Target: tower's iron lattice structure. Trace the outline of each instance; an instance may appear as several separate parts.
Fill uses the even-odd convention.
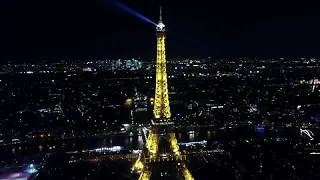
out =
[[[161,7],[160,10],[160,20],[156,28],[157,32],[157,51],[156,74],[156,86],[155,90],[154,111],[154,118],[152,121],[152,127],[151,127],[144,147],[141,155],[136,161],[132,168],[133,171],[139,171],[141,172],[139,180],[147,180],[151,178],[153,165],[157,163],[168,162],[176,163],[175,165],[186,180],[193,180],[193,178],[185,163],[186,159],[186,155],[183,155],[180,151],[178,143],[175,134],[170,127],[173,123],[170,119],[171,115],[168,93],[168,88],[166,66],[165,41],[166,36],[165,33],[165,26],[162,21]],[[160,137],[162,139],[166,139],[169,145],[168,146],[169,151],[164,147],[159,146]]]

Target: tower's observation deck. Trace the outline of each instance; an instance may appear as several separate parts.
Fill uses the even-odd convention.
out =
[[[179,169],[183,177],[187,180],[193,180],[192,176],[185,164],[186,156],[181,153],[179,147],[175,134],[172,130],[169,125],[174,123],[170,120],[171,116],[168,93],[168,87],[166,67],[165,40],[165,26],[162,21],[161,8],[160,10],[160,20],[156,28],[157,32],[157,49],[156,72],[156,78],[155,97],[153,115],[154,113],[154,118],[152,121],[152,126],[149,132],[147,140],[144,148],[141,155],[137,160],[133,166],[132,170],[136,170],[141,171],[140,175],[139,180],[149,180],[152,176],[152,168],[155,163],[162,163],[166,162],[175,163]],[[163,142],[164,141],[167,143],[162,144],[159,142]]]

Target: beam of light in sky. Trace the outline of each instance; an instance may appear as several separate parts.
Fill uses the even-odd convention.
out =
[[[157,26],[157,24],[144,16],[141,14],[132,9],[116,0],[107,0],[107,2],[111,3],[111,4],[116,6],[129,13],[139,18],[156,26]]]

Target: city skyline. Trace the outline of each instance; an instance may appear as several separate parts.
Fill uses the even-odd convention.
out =
[[[5,33],[1,34],[0,74],[0,150],[2,155],[0,161],[0,179],[56,180],[85,179],[93,180],[108,179],[137,179],[141,180],[156,179],[183,179],[187,180],[202,179],[242,180],[261,179],[320,179],[319,167],[320,135],[320,58],[307,56],[296,58],[317,47],[317,27],[310,22],[316,19],[316,11],[310,11],[301,4],[259,4],[255,2],[176,2],[170,2],[101,0],[59,1],[49,2],[36,0],[31,2],[14,2],[3,12],[16,18],[7,18],[5,24]],[[249,58],[218,58],[224,56],[234,57],[262,55],[276,56],[276,51],[283,53],[288,52],[292,58]],[[159,17],[155,22],[154,14]]]
[[[298,56],[320,56],[317,52],[318,46],[316,42],[320,38],[317,32],[319,28],[316,22],[318,15],[316,7],[306,3],[276,3],[270,2],[263,5],[253,1],[239,2],[217,2],[213,3],[201,1],[195,2],[174,1],[150,2],[141,0],[133,2],[125,0],[121,2],[152,20],[157,20],[155,12],[159,5],[163,6],[165,22],[169,27],[168,32],[168,57],[223,57],[227,58],[248,56],[253,57]],[[107,1],[100,0],[90,1],[56,1],[52,3],[40,1],[26,2],[4,2],[4,12],[5,17],[3,25],[4,33],[1,34],[1,62],[10,60],[17,61],[51,59],[55,60],[66,59],[90,59],[140,57],[147,59],[154,58],[156,42],[153,37],[154,26],[114,6]]]

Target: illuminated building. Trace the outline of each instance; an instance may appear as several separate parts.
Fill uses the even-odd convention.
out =
[[[147,96],[140,94],[135,86],[135,93],[132,99],[131,98],[127,99],[125,103],[126,105],[130,110],[131,124],[132,128],[136,130],[134,126],[140,123],[150,123],[150,119],[148,111],[148,105]]]
[[[130,98],[126,100],[125,103],[127,106],[131,106],[132,104],[132,99]]]
[[[136,112],[140,112],[141,111],[146,112],[147,110],[147,96],[142,95],[142,94],[137,91],[137,88],[135,88],[135,93],[133,98],[134,102],[134,108]]]
[[[132,58],[131,60],[123,60],[119,59],[113,62],[112,65],[112,69],[115,70],[137,70],[141,68],[142,68],[142,63],[138,60]]]
[[[161,164],[164,162],[170,162],[176,165],[177,169],[181,175],[187,180],[194,180],[190,172],[184,162],[186,161],[186,156],[181,153],[179,147],[175,134],[170,127],[173,123],[170,118],[171,116],[168,93],[168,88],[166,68],[165,41],[165,26],[162,21],[161,8],[160,10],[160,20],[156,28],[157,32],[157,51],[156,74],[156,86],[155,90],[154,111],[154,117],[151,128],[146,139],[146,143],[141,155],[133,165],[132,170],[141,172],[139,180],[147,180],[152,178],[153,169],[154,170],[158,169],[153,167],[157,164]],[[158,143],[163,140],[169,143],[165,146]],[[172,173],[172,176],[176,177],[176,173]]]

